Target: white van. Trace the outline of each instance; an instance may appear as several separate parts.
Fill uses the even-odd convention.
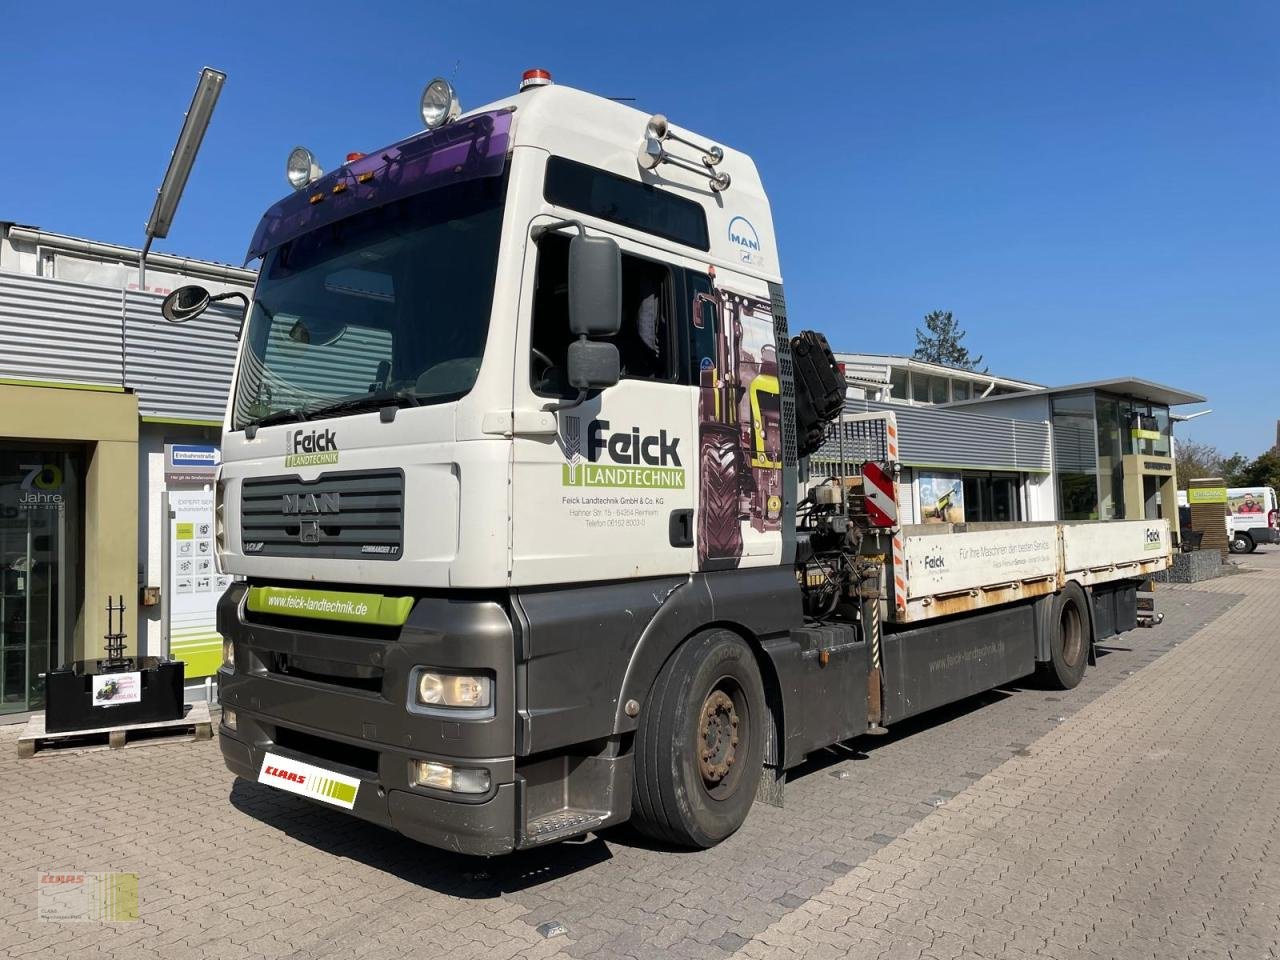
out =
[[[1280,505],[1275,488],[1260,486],[1244,488],[1229,488],[1227,492],[1226,523],[1230,551],[1234,553],[1251,553],[1261,544],[1280,544]],[[1181,490],[1177,492],[1182,527],[1188,527],[1189,521],[1187,491]]]
[[[1252,552],[1260,544],[1271,544],[1280,543],[1280,512],[1278,508],[1276,491],[1271,487],[1260,486],[1244,488],[1228,488],[1230,550],[1236,553]]]

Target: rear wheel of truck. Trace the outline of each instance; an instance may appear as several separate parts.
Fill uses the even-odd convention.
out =
[[[1042,673],[1050,684],[1059,689],[1072,689],[1080,683],[1087,665],[1091,640],[1091,629],[1086,596],[1078,585],[1071,583],[1055,597],[1049,625],[1050,633],[1049,643],[1050,661],[1042,665]]]
[[[670,658],[655,681],[643,711],[634,744],[634,778],[632,816],[638,829],[656,839],[684,846],[708,848],[725,839],[741,826],[751,807],[761,773],[766,702],[761,678],[752,650],[742,638],[728,630],[711,630],[691,636]]]
[[[1233,535],[1229,545],[1230,552],[1240,554],[1251,552],[1254,547],[1254,544],[1251,537],[1244,533],[1237,533]]]

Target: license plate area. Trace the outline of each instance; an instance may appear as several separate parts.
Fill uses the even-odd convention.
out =
[[[257,782],[348,810],[353,809],[362,781],[357,778],[301,761],[269,752],[265,754]]]

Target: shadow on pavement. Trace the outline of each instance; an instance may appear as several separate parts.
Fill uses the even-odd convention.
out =
[[[248,816],[326,854],[345,857],[433,891],[465,899],[488,899],[538,886],[611,859],[607,843],[593,836],[491,859],[453,853],[420,844],[390,830],[237,777],[228,796],[233,807]]]

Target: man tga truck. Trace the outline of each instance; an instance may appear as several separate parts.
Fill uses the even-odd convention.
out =
[[[751,159],[630,107],[558,85],[532,70],[515,96],[463,114],[448,82],[432,81],[421,100],[427,131],[323,173],[307,150],[294,150],[287,173],[296,190],[265,213],[248,250],[262,268],[241,339],[217,483],[217,561],[240,580],[220,600],[222,753],[234,774],[326,803],[440,848],[491,856],[626,822],[674,844],[709,847],[738,829],[759,789],[777,798],[787,771],[813,751],[1042,669],[1060,687],[1078,684],[1097,640],[1136,623],[1135,584],[1168,561],[1169,532],[1162,522],[897,526],[893,418],[842,417],[843,383],[820,336],[789,336],[769,205]],[[171,321],[197,316],[209,294],[183,287],[163,304]]]

